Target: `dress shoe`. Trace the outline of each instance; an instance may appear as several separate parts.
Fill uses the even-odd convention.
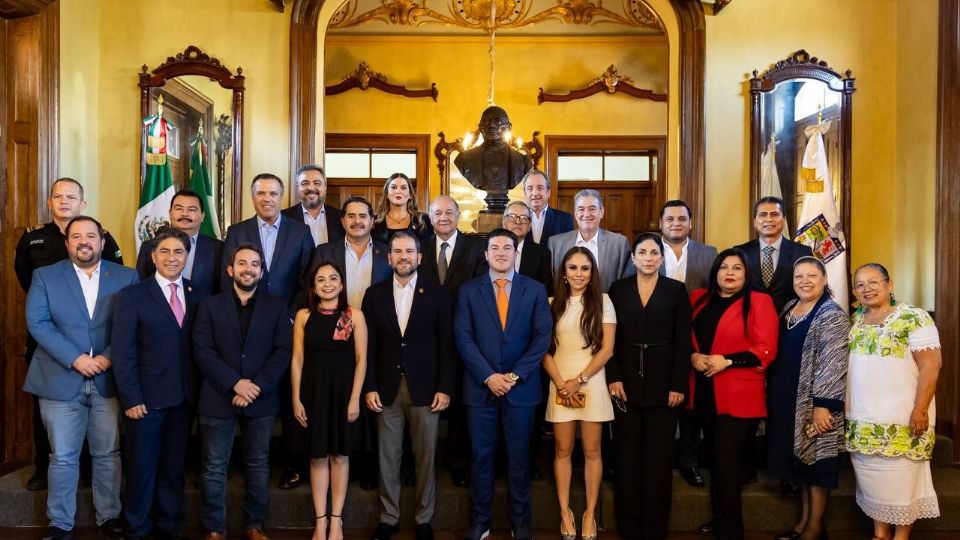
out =
[[[189,538],[183,531],[180,530],[176,531],[160,531],[156,532],[153,536],[154,540],[189,540]]]
[[[49,526],[41,540],[72,540],[73,536],[72,531],[64,530],[53,526]]]
[[[296,469],[288,468],[283,471],[280,481],[278,488],[282,489],[293,489],[299,487],[302,482],[302,476]]]
[[[776,536],[774,540],[796,540],[801,536],[802,532],[798,532],[792,529],[790,529]]]
[[[515,540],[533,540],[532,534],[530,532],[528,527],[516,527],[511,532],[512,538]]]
[[[26,489],[29,491],[42,491],[47,490],[47,475],[45,469],[38,469],[28,480],[26,484]]]
[[[462,540],[485,540],[490,534],[490,530],[488,525],[473,524],[462,536]]]
[[[399,532],[399,524],[389,524],[382,522],[380,522],[373,532],[370,538],[372,540],[389,540],[391,537]]]
[[[470,486],[471,478],[469,470],[459,469],[451,469],[450,474],[451,474],[451,478],[454,484],[459,487],[465,488]]]
[[[423,523],[421,524],[417,524],[415,528],[415,540],[434,540],[434,532],[431,523]]]
[[[117,539],[123,538],[124,532],[123,526],[119,518],[112,518],[105,521],[98,526],[99,530],[108,538]]]
[[[204,540],[226,540],[225,534],[217,532],[212,531],[208,531],[204,536]]]
[[[269,537],[264,533],[262,529],[258,528],[250,528],[245,530],[245,535],[248,540],[269,540]]]
[[[715,524],[712,520],[699,526],[697,531],[699,535],[706,536],[716,536]]]
[[[688,467],[679,467],[679,474],[688,485],[692,487],[704,487],[705,483],[704,479],[696,467],[688,466]]]

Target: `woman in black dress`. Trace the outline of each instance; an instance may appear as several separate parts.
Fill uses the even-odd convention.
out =
[[[615,512],[618,530],[623,538],[660,540],[667,537],[671,503],[674,436],[682,404],[689,392],[691,341],[691,306],[684,283],[659,275],[664,260],[662,240],[654,233],[643,233],[635,240],[631,257],[638,274],[613,283],[608,293],[621,324],[617,324],[614,357],[605,365],[608,388],[615,403],[614,438],[616,445]]]
[[[314,269],[308,290],[308,308],[299,310],[294,321],[291,373],[294,416],[307,432],[307,451],[310,458],[311,487],[316,520],[313,540],[327,540],[327,525],[330,525],[330,540],[343,540],[342,514],[349,476],[348,454],[363,445],[362,423],[357,422],[360,412],[360,394],[366,367],[367,331],[362,312],[349,308],[343,272],[334,262],[323,261]],[[326,510],[328,486],[331,490],[332,505],[329,520]]]
[[[382,195],[376,210],[376,216],[372,230],[372,237],[388,246],[394,234],[399,231],[405,231],[417,237],[422,241],[434,235],[432,224],[428,216],[418,210],[416,198],[411,181],[405,174],[397,172],[391,175],[385,182]]]

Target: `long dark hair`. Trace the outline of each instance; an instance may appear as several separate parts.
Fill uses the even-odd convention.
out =
[[[598,352],[602,346],[603,336],[602,320],[603,308],[603,296],[596,261],[590,249],[575,246],[568,250],[564,256],[555,281],[555,295],[551,304],[551,309],[555,328],[565,312],[570,294],[570,287],[565,277],[565,267],[568,261],[576,254],[584,254],[591,264],[591,278],[582,296],[583,308],[580,323],[580,329],[587,347],[594,353]],[[555,353],[557,345],[557,336],[555,331],[550,350],[551,354]]]
[[[710,274],[710,280],[706,294],[699,298],[694,306],[695,310],[700,307],[716,301],[720,298],[720,288],[717,281],[717,275],[721,265],[725,259],[732,256],[739,258],[744,268],[745,280],[743,288],[741,292],[743,296],[743,306],[742,311],[743,319],[744,333],[748,334],[752,287],[750,272],[746,256],[743,250],[734,247],[726,249],[719,253],[711,265]]]
[[[337,309],[341,313],[349,308],[347,290],[344,272],[336,262],[331,260],[322,260],[312,267],[309,273],[310,278],[308,282],[307,291],[307,306],[312,311],[319,310],[321,300],[316,291],[316,275],[320,268],[329,266],[333,268],[338,274],[342,284],[342,288],[338,296]]]
[[[392,182],[397,179],[401,179],[406,182],[410,196],[405,206],[406,210],[410,217],[411,227],[419,232],[424,228],[424,215],[418,209],[414,184],[406,174],[398,172],[389,176],[385,181],[382,192],[382,197],[378,205],[374,221],[375,224],[384,223],[390,208],[389,191],[389,187]]]

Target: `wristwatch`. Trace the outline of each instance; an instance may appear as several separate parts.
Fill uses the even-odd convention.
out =
[[[582,385],[587,384],[588,380],[588,377],[584,376],[583,373],[580,373],[578,379],[579,383]]]
[[[519,380],[519,376],[516,374],[512,372],[507,373],[507,375],[511,381],[515,382]]]

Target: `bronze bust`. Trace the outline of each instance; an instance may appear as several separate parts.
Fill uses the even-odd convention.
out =
[[[508,199],[507,192],[518,184],[523,177],[533,167],[530,159],[510,146],[502,137],[512,126],[505,110],[496,106],[490,106],[483,111],[478,128],[485,141],[480,145],[459,153],[454,161],[455,166],[474,187],[487,191],[486,201],[487,205],[485,212],[502,214]]]

